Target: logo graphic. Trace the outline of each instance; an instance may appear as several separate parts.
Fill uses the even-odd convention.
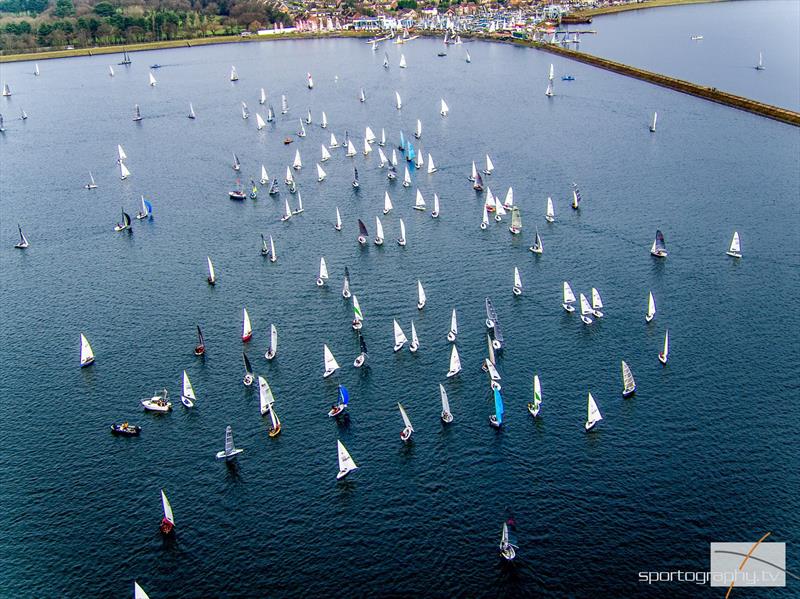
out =
[[[799,580],[799,576],[787,571],[785,567],[785,543],[763,542],[771,533],[768,532],[755,543],[739,542],[710,543],[710,586],[722,587],[727,586],[726,599],[728,598],[734,587],[785,587],[787,576]]]

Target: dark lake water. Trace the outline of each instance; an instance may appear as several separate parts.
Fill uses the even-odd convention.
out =
[[[731,2],[664,7],[606,15],[596,17],[591,25],[573,26],[573,29],[594,29],[597,35],[582,35],[578,49],[589,53],[765,102],[800,111],[800,3],[795,0],[738,0]],[[760,52],[763,57],[764,70],[756,70]]]
[[[106,68],[118,55],[41,62],[37,78],[30,63],[2,65],[14,96],[0,99],[7,130],[0,138],[0,420],[4,449],[0,454],[0,594],[11,597],[125,597],[136,578],[152,597],[338,596],[675,596],[694,593],[717,598],[719,588],[641,585],[639,570],[708,570],[710,541],[753,541],[767,531],[788,544],[787,564],[798,564],[798,340],[800,137],[792,127],[520,47],[472,43],[470,65],[459,48],[437,59],[438,42],[420,39],[403,48],[409,68],[398,70],[399,46],[387,46],[391,69],[360,40],[324,40],[235,45],[139,53],[111,79]],[[329,179],[317,184],[314,165],[331,131],[360,140],[367,124],[396,147],[401,129],[409,136],[418,117],[424,125],[419,147],[432,153],[440,172],[415,171],[411,189],[388,181],[375,156],[348,158],[339,149],[325,166]],[[241,158],[243,183],[258,178],[261,164],[281,180],[298,147],[306,165],[297,177],[306,212],[282,224],[282,198],[230,201],[232,152]],[[522,214],[523,235],[510,236],[505,222],[479,230],[482,201],[467,181],[471,163],[489,152],[497,169],[485,182],[501,197],[511,185]],[[503,431],[489,427],[493,396],[479,364],[485,353],[484,299],[493,299],[508,345],[499,359],[506,410]],[[241,307],[249,309],[255,332],[246,352],[274,391],[284,431],[268,439],[255,388],[242,387]],[[339,286],[346,265],[364,312],[370,369],[352,368],[358,345]],[[564,279],[578,292],[601,290],[606,317],[588,327],[559,307]],[[240,116],[241,100],[255,113],[262,85],[277,109],[285,93],[292,110],[262,131]],[[358,217],[372,230],[388,188],[396,210],[382,218],[388,243],[361,249],[356,242]],[[154,204],[154,220],[133,223],[132,234],[113,232],[122,207],[135,214],[141,193]],[[504,564],[497,549],[501,524],[510,511],[517,523],[518,559]],[[457,307],[462,374],[447,381],[449,314]],[[419,353],[392,353],[392,319],[408,332],[413,318],[422,344]],[[168,416],[143,413],[138,401],[166,385],[177,404]],[[161,542],[159,488],[171,498],[177,526],[174,543]],[[229,424],[244,452],[234,469],[214,460]],[[351,391],[349,426],[325,417],[340,382]],[[336,439],[343,441],[361,468],[337,483]],[[440,219],[412,209],[415,188],[441,197]],[[635,398],[622,400],[620,359],[629,362],[639,385]],[[140,439],[113,438],[108,426],[125,418],[144,427]],[[544,399],[539,421],[527,415],[534,372],[541,377]],[[582,430],[590,390],[605,418],[589,435]],[[88,336],[98,358],[93,367],[78,368],[79,332]],[[456,422],[445,428],[439,418],[438,383],[447,388]],[[190,412],[177,401],[185,368],[199,398]],[[403,446],[397,401],[404,403],[416,430],[412,444]],[[670,257],[656,262],[648,251],[657,227],[664,232]],[[274,235],[279,258],[274,265],[259,255],[260,233]],[[336,376],[322,380],[324,342],[343,366]],[[315,118],[306,138],[284,145],[309,107]],[[279,356],[270,364],[263,358],[271,322],[279,330]],[[724,255],[734,230],[741,234],[744,257],[737,261]],[[314,285],[320,256],[326,257],[332,279],[324,290]],[[123,144],[132,176],[119,181],[116,144]],[[667,327],[673,342],[666,368],[656,359]],[[204,327],[206,359],[193,356],[196,324]],[[649,326],[644,323],[648,290],[655,294],[659,314]],[[578,182],[584,200],[579,214],[569,208],[571,182]],[[555,61],[556,97],[544,97],[549,62]],[[13,249],[19,221],[32,244],[25,252]],[[415,308],[417,278],[426,286],[428,304],[421,313]],[[205,256],[214,259],[219,283],[206,285]],[[545,252],[537,259],[528,250],[537,226]],[[519,267],[526,292],[512,296],[513,267]],[[556,202],[556,223],[543,220],[547,195]],[[147,65],[160,62],[157,87],[148,87]],[[400,217],[406,221],[408,246],[396,246]],[[345,220],[341,234],[332,228],[336,205]],[[360,169],[360,191],[350,187],[353,163]],[[657,108],[660,128],[652,135],[646,125]],[[451,106],[448,119],[438,116],[440,97]],[[134,102],[140,104],[145,120],[131,122]],[[91,169],[100,188],[83,190]],[[331,128],[318,128],[321,111],[326,110]],[[240,81],[228,82],[230,65],[237,65]],[[307,70],[315,76],[315,89],[304,87]],[[769,596],[796,595],[797,584]],[[403,96],[403,110],[394,109],[395,89]],[[185,118],[191,100],[198,119]]]

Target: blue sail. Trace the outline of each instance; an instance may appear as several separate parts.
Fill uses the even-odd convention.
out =
[[[412,161],[414,160],[416,156],[415,151],[412,144],[409,141],[408,146],[407,161]]]
[[[502,424],[502,419],[504,411],[503,402],[499,390],[495,389],[494,391],[495,409],[495,413],[496,419],[498,424]]]
[[[152,205],[149,201],[145,200],[144,202],[147,212],[148,215],[152,215],[153,213],[153,209]]]
[[[349,402],[349,395],[347,390],[343,385],[339,385],[339,387],[338,387],[340,403],[347,405]]]

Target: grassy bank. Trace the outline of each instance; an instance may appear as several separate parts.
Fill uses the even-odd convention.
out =
[[[118,45],[31,53],[4,55],[0,57],[0,63],[24,61],[37,61],[51,59],[109,54],[121,54],[124,49],[131,52],[160,49],[191,47],[227,43],[243,43],[273,41],[292,39],[351,38],[367,38],[372,36],[370,32],[339,31],[328,33],[300,33],[296,32],[272,35],[244,37],[237,35],[153,42],[126,45],[122,46]]]
[[[634,10],[639,10],[656,7],[691,4],[695,4],[726,1],[728,0],[647,0],[646,2],[638,3],[631,3],[620,5],[601,7],[600,8],[577,11],[571,14],[582,17],[591,17],[599,15],[616,13]]]

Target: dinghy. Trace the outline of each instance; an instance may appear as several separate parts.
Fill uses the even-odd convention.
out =
[[[240,180],[237,177],[236,184],[236,189],[229,191],[229,199],[241,201],[245,199],[246,195],[243,190],[243,187]]]
[[[378,144],[381,148],[386,146],[386,137],[385,130],[383,127],[381,130],[381,138]]]
[[[243,384],[248,387],[251,386],[254,380],[254,377],[251,364],[248,358],[244,352],[242,354],[245,371],[245,375],[243,378]]]
[[[336,231],[341,231],[342,229],[342,223],[339,209],[340,208],[336,207],[336,219],[334,227]]]
[[[131,174],[129,170],[123,162],[119,162],[120,172],[120,180],[124,180],[128,178]]]
[[[346,145],[347,149],[345,153],[346,157],[352,157],[356,155],[356,150],[351,140],[348,140]]]
[[[205,351],[205,347],[204,338],[200,327],[198,324],[197,329],[198,340],[197,344],[194,349],[194,355],[199,356],[204,355]]]
[[[172,407],[172,403],[168,399],[168,393],[166,389],[162,389],[160,393],[156,392],[152,397],[141,400],[141,404],[146,411],[150,411],[162,413],[170,411]]]
[[[233,170],[238,171],[240,171],[241,167],[241,165],[237,155],[233,152],[233,161],[232,166]]]
[[[300,193],[297,194],[298,205],[296,209],[292,211],[292,215],[296,215],[300,214],[304,212],[304,210],[302,202],[302,197]]]
[[[243,310],[243,324],[241,338],[243,342],[247,342],[251,340],[252,334],[252,328],[250,318],[246,306]]]
[[[411,183],[411,179],[409,170],[407,164],[405,167],[404,176],[402,184],[402,186],[407,188],[410,187]]]
[[[665,246],[664,236],[661,230],[656,230],[656,235],[650,250],[651,255],[661,258],[666,257],[668,253]]]
[[[276,437],[280,433],[282,429],[282,425],[276,412],[274,408],[275,407],[271,407],[269,414],[271,422],[270,428],[268,430],[268,436],[272,438]]]
[[[347,390],[343,385],[339,384],[338,387],[338,402],[332,406],[328,413],[328,417],[337,417],[343,413],[347,409],[349,402],[349,394]]]
[[[426,204],[424,199],[419,189],[417,189],[416,194],[415,204],[413,207],[415,210],[424,211],[426,210]]]
[[[127,159],[127,156],[124,150],[121,145],[118,145],[117,148],[118,152],[118,156],[117,163],[120,163]]]
[[[241,111],[242,119],[247,120],[249,117],[249,110],[246,103],[243,100],[241,103]]]
[[[354,361],[353,366],[359,368],[364,364],[367,357],[367,349],[365,341],[363,337],[359,331],[359,338],[360,352]]]
[[[40,74],[38,63],[35,63],[34,68],[34,74],[35,76],[39,76]]]
[[[357,189],[360,185],[358,175],[358,171],[356,167],[354,165],[353,172],[353,179],[352,184],[353,188]]]
[[[321,288],[329,278],[327,266],[324,257],[321,257],[320,260],[319,271],[318,276],[316,280],[316,285]]]
[[[486,206],[485,203],[482,209],[482,217],[480,227],[481,230],[486,230],[488,227],[489,222],[488,211]]]
[[[571,205],[573,209],[578,210],[580,206],[581,199],[581,195],[576,183],[572,182],[573,191],[572,189],[573,199]]]
[[[439,198],[437,193],[434,193],[433,208],[431,215],[432,218],[438,218],[440,213],[440,211]]]
[[[307,85],[308,89],[312,90],[314,86],[313,79],[310,73],[307,73]]]
[[[363,88],[364,87],[360,88],[359,96],[359,100],[362,104],[363,103],[367,100],[366,99],[365,93]]]
[[[635,393],[636,388],[636,384],[629,365],[623,360],[621,362],[621,367],[623,382],[623,388],[622,395],[624,399],[631,396]]]
[[[322,182],[326,179],[327,175],[319,163],[317,163],[316,168],[317,170],[318,182]]]
[[[207,266],[208,272],[207,281],[209,285],[215,285],[216,280],[215,271],[213,264],[209,256],[207,256]]]
[[[95,356],[91,347],[87,339],[83,333],[80,333],[80,367],[82,368],[93,364],[95,360]]]
[[[762,52],[759,52],[759,57],[758,62],[755,67],[756,70],[764,70],[765,68],[763,61],[763,56]]]
[[[471,63],[471,58],[470,54],[468,50],[465,50],[465,59],[466,63]]]
[[[450,362],[449,369],[446,376],[450,378],[456,375],[460,372],[462,368],[459,355],[457,349],[455,345],[453,345],[451,351]]]
[[[490,175],[493,173],[494,167],[493,163],[491,159],[487,153],[486,158],[486,165],[485,169],[482,170],[482,173],[486,175]]]
[[[277,195],[279,192],[278,184],[278,180],[277,178],[273,178],[270,185],[268,192],[269,195]]]
[[[227,461],[234,459],[238,454],[242,453],[244,449],[235,447],[232,431],[232,427],[228,425],[225,432],[225,442],[224,449],[216,453],[216,459],[220,460],[223,459]]]
[[[298,138],[302,138],[306,137],[306,131],[304,125],[302,121],[300,121],[300,128],[297,133]],[[309,115],[310,117],[310,112]]]
[[[151,73],[149,73],[149,85],[152,87],[156,86],[157,82],[153,74]]]
[[[342,298],[347,299],[351,297],[350,285],[349,280],[349,270],[347,266],[345,268],[343,285],[342,290]]]
[[[134,114],[132,119],[135,123],[136,122],[143,120],[143,118],[141,114],[140,108],[138,104],[135,104],[134,110]]]
[[[274,397],[271,389],[267,381],[263,376],[258,376],[259,388],[259,392],[260,414],[263,416],[270,411],[274,402]]]
[[[320,127],[324,129],[328,127],[328,123],[327,116],[325,111],[323,111],[321,117]]]
[[[443,118],[444,117],[448,116],[449,112],[449,108],[444,99],[442,97],[440,104],[440,114]]]
[[[393,208],[393,205],[387,190],[384,196],[384,203],[383,214],[385,215],[389,213]]]
[[[656,131],[657,117],[657,112],[654,112],[652,122],[649,128],[650,132],[654,132]]]
[[[387,173],[387,178],[391,181],[395,180],[397,176],[397,172],[396,165],[393,164],[388,170]],[[394,155],[394,150],[393,153]]]
[[[476,173],[473,185],[473,189],[477,192],[482,192],[483,190],[483,181],[481,176],[480,173]]]
[[[666,365],[668,360],[669,354],[669,331],[666,329],[665,334],[663,348],[662,352],[659,353],[658,357],[660,362],[664,365]]]
[[[369,235],[366,227],[362,220],[358,219],[359,234],[357,238],[358,243],[363,246],[366,245]]]
[[[533,382],[533,402],[528,403],[527,408],[529,412],[533,417],[537,417],[540,411],[540,407],[542,402],[541,389],[540,381],[538,375],[534,375]]]
[[[408,341],[408,340],[401,328],[396,319],[393,320],[394,338],[394,347],[393,351],[396,352],[402,349],[402,348]]]
[[[534,244],[528,248],[530,251],[536,254],[542,254],[543,250],[543,246],[541,238],[538,232],[538,227],[536,227],[535,232],[535,237]]]
[[[404,424],[404,428],[400,435],[401,439],[405,442],[407,442],[411,439],[414,429],[406,412],[402,404],[398,403],[398,407],[402,417]]]
[[[389,60],[387,52],[386,54],[385,52],[383,64],[384,68],[388,69],[389,67]]]
[[[281,98],[281,114],[287,114],[289,110],[288,102],[286,96],[287,95],[282,95]]]
[[[379,246],[383,244],[384,238],[384,233],[382,224],[379,218],[376,215],[376,235],[374,239],[374,244]]]
[[[512,216],[511,223],[509,227],[509,231],[513,234],[519,234],[522,229],[522,224],[520,211],[518,207],[513,206],[511,212]],[[498,209],[496,218],[499,218],[501,215],[501,210],[505,210],[502,204],[497,203],[497,209]]]
[[[518,269],[515,265],[514,270],[514,277],[513,294],[516,296],[521,296],[523,289],[520,274]]]
[[[229,78],[231,82],[235,81],[239,81],[239,77],[237,72],[235,66],[232,66],[231,69]]]
[[[97,185],[95,181],[91,172],[92,171],[89,172],[90,178],[90,182],[85,185],[85,189],[96,189]]]
[[[594,427],[596,423],[602,420],[603,418],[595,401],[590,391],[588,395],[587,415],[587,419],[584,426],[586,431],[588,431]]]
[[[489,417],[490,425],[496,428],[500,428],[502,426],[503,420],[504,409],[502,397],[500,393],[500,389],[496,387],[493,387],[493,391],[495,407],[495,413]]]
[[[339,465],[339,471],[337,474],[337,480],[341,480],[343,478],[350,472],[358,469],[358,467],[341,441],[337,440],[338,459]]]
[[[428,302],[427,297],[425,294],[425,289],[422,288],[422,282],[418,278],[417,283],[417,310],[422,310],[425,306],[425,302]]]
[[[159,528],[160,532],[165,536],[171,534],[174,530],[175,525],[173,512],[169,501],[164,491],[161,489],[161,493],[163,516]],[[141,588],[135,583],[135,587]]]
[[[183,373],[181,401],[186,408],[190,408],[194,407],[194,402],[196,401],[196,397],[190,380],[188,374],[184,369]]]
[[[259,113],[256,113],[257,130],[262,130],[266,125],[266,123],[262,117]]]
[[[450,328],[446,339],[450,342],[455,342],[458,332],[458,328],[456,311],[455,307],[452,311],[451,318]]]
[[[580,317],[584,324],[589,325],[593,323],[593,319],[590,317],[593,315],[593,311],[586,297],[583,293],[580,293],[580,304],[581,308]]]
[[[383,168],[388,162],[388,160],[385,154],[381,148],[379,147],[378,151],[379,155],[379,163],[378,168]]]
[[[189,104],[189,109],[188,118],[193,120],[196,119],[196,115],[191,102]]]
[[[287,198],[286,200],[285,198],[284,208],[284,212],[280,219],[281,223],[289,220],[292,216],[292,211]]]
[[[494,358],[493,346],[491,342],[489,342],[490,357],[485,359],[482,369],[489,374],[491,383],[491,389],[499,391],[501,388],[500,382],[501,377],[495,365]],[[490,339],[489,335],[487,333],[487,339]]]
[[[127,422],[124,422],[120,424],[115,423],[111,425],[111,430],[112,434],[117,435],[132,437],[133,436],[138,436],[141,432],[142,428],[140,426],[131,424]]]
[[[363,154],[364,156],[368,156],[368,154],[372,152],[372,148],[370,144],[369,140],[365,139],[364,142],[364,147]]]
[[[576,302],[576,298],[568,282],[564,281],[563,284],[563,295],[562,308],[569,313],[574,312],[575,308],[572,304]]]
[[[395,91],[396,109],[401,111],[402,107],[402,101],[399,92]]]
[[[729,256],[737,258],[742,258],[741,250],[739,234],[735,231],[732,238],[728,251],[725,253]]]
[[[329,145],[329,149],[333,149],[341,147],[338,141],[333,133],[331,133]]]
[[[271,104],[268,107],[267,116],[266,120],[268,121],[266,122],[273,122],[275,118],[275,113],[273,108]]]
[[[331,376],[335,371],[339,369],[339,366],[328,346],[324,344],[324,365],[325,369],[323,375],[324,378]]]
[[[441,418],[444,423],[452,423],[454,419],[450,409],[449,402],[446,391],[441,383],[439,385],[441,402],[442,408],[441,414]]]
[[[30,245],[22,230],[20,225],[18,223],[19,242],[13,246],[17,249],[27,249]],[[123,230],[121,229],[116,229],[116,226],[114,230]],[[123,215],[125,214],[123,211]],[[124,216],[123,219],[124,222]]]
[[[555,216],[553,204],[551,197],[547,197],[547,205],[545,218],[548,223],[553,223],[555,220]]]
[[[399,68],[406,68],[407,66],[406,60],[404,54],[401,53],[399,64]]]
[[[260,184],[262,185],[266,185],[269,181],[269,177],[265,166],[262,163],[261,168],[261,173]]]
[[[407,241],[406,237],[406,233],[405,226],[403,219],[399,219],[400,232],[400,236],[397,240],[398,245],[402,247],[406,246]]]
[[[297,148],[292,166],[294,170],[298,171],[302,169],[302,163],[299,148],[298,150]]]
[[[270,238],[269,245],[270,245],[269,256],[270,262],[275,263],[277,260],[277,255],[276,253],[274,241],[272,236],[270,234]]]
[[[648,302],[648,307],[646,315],[646,321],[647,323],[651,322],[654,318],[656,314],[656,306],[653,294],[649,291]]]
[[[114,77],[115,73],[113,68],[110,64],[108,67],[109,75],[110,77]]]
[[[592,288],[591,292],[592,298],[592,312],[594,316],[601,319],[604,315],[602,311],[603,303],[600,295],[596,288]]]
[[[427,174],[430,174],[429,175],[434,173],[438,170],[434,164],[432,157],[430,153],[428,153],[428,159]]]
[[[409,351],[414,354],[419,348],[419,342],[415,327],[413,320],[412,319],[411,326],[411,341],[409,347]]]
[[[374,142],[376,138],[374,133],[371,128],[372,127],[366,126],[365,131],[365,140],[370,143]]]
[[[265,354],[265,358],[270,361],[276,357],[277,351],[278,338],[277,335],[277,330],[274,324],[270,324],[270,344]]]
[[[510,543],[509,538],[508,525],[504,521],[501,533],[500,549],[501,555],[504,559],[510,561],[514,559],[516,555],[515,550],[516,546]]]
[[[327,148],[323,145],[321,145],[321,158],[320,162],[325,162],[330,159],[331,156]]]
[[[122,219],[121,223],[117,223],[113,229],[118,232],[130,229],[131,225],[131,218],[127,213],[122,210]],[[26,245],[28,240],[25,240]],[[27,245],[23,246],[27,248]],[[19,243],[23,243],[22,241]]]
[[[152,218],[152,204],[148,201],[144,199],[143,194],[141,197],[141,207],[140,211],[136,215],[136,219],[141,220],[149,218]]]
[[[263,88],[264,87],[260,88],[260,95],[259,102],[262,106],[263,105],[267,102],[266,101],[267,98],[265,89]]]
[[[421,139],[422,129],[421,120],[417,118],[415,131],[413,136],[417,139]]]

